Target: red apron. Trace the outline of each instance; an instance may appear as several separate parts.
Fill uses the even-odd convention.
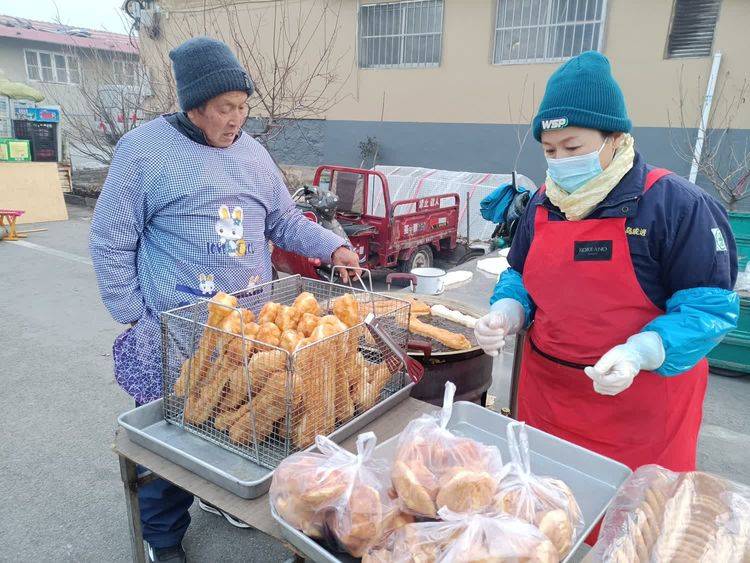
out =
[[[695,470],[697,442],[707,381],[708,367],[705,358],[690,371],[674,377],[664,377],[652,372],[641,372],[629,388],[615,396],[604,396],[595,392],[590,378],[585,375],[583,367],[593,365],[611,348],[626,341],[663,312],[652,303],[639,284],[634,270],[625,229],[626,217],[575,221],[550,221],[548,210],[539,205],[536,210],[534,236],[524,268],[523,282],[537,308],[524,350],[518,392],[518,418],[532,426],[624,463],[634,470],[644,464],[656,463],[674,471]],[[647,176],[644,192],[669,171],[653,170]]]

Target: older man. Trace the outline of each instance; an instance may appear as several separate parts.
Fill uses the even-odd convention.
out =
[[[182,112],[161,116],[128,133],[119,142],[93,218],[89,245],[103,301],[116,321],[133,325],[116,339],[113,351],[116,381],[141,405],[161,396],[161,367],[158,313],[219,291],[232,292],[246,288],[249,282],[269,282],[272,272],[268,240],[285,249],[346,267],[358,267],[358,258],[344,240],[303,217],[295,207],[277,167],[265,149],[241,129],[248,115],[247,99],[253,92],[253,83],[226,44],[200,36],[189,40],[170,53]],[[140,490],[142,523],[151,561],[185,561],[181,543],[190,521],[191,495],[159,479]]]

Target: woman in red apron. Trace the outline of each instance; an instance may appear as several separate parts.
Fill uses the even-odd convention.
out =
[[[518,394],[518,418],[535,427],[622,462],[633,469],[652,462],[676,471],[695,470],[697,444],[708,372],[705,356],[736,324],[740,305],[733,289],[737,273],[736,249],[725,210],[701,189],[669,171],[648,166],[636,151],[623,96],[611,73],[608,59],[597,52],[587,52],[568,61],[552,75],[533,125],[534,135],[542,144],[549,167],[545,186],[533,196],[520,222],[508,258],[511,268],[503,273],[495,289],[490,313],[478,322],[475,336],[488,354],[498,354],[506,337],[530,325],[523,356]]]

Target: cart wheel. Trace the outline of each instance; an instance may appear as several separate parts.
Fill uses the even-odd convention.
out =
[[[418,248],[410,258],[399,263],[399,271],[407,273],[416,268],[425,268],[432,267],[433,263],[433,252],[430,246],[424,245]]]

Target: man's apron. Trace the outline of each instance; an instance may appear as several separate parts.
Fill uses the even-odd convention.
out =
[[[707,384],[708,366],[705,358],[688,372],[670,378],[646,371],[640,373],[629,388],[615,396],[605,396],[594,392],[592,380],[583,372],[583,367],[592,366],[609,350],[640,331],[656,317],[665,313],[651,302],[637,280],[629,249],[624,217],[573,221],[550,221],[548,210],[539,205],[536,210],[534,236],[524,268],[523,282],[537,308],[524,350],[518,393],[518,418],[532,426],[621,462],[634,470],[644,464],[656,463],[674,471],[695,470],[697,440],[702,417],[702,406]],[[652,170],[647,175],[644,193],[669,170]]]

